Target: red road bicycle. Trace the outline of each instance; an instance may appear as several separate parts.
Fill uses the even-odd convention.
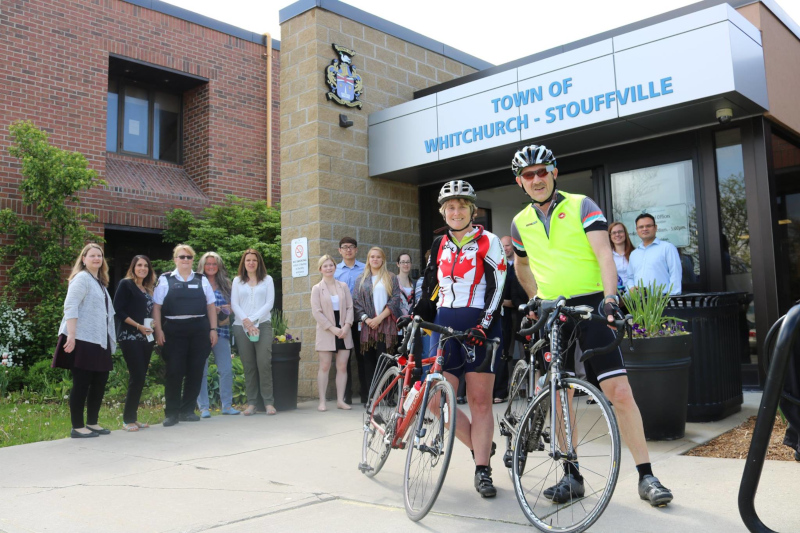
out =
[[[444,360],[443,347],[447,341],[454,339],[460,342],[467,338],[467,333],[423,321],[416,316],[405,329],[404,340],[397,355],[382,354],[371,386],[367,412],[364,416],[364,432],[361,461],[357,467],[369,477],[375,476],[382,468],[392,449],[407,449],[403,488],[405,509],[411,521],[419,521],[430,511],[442,487],[447,471],[455,438],[456,413],[455,392],[442,373]],[[415,339],[420,328],[437,332],[441,334],[435,356],[415,360],[414,351]],[[490,339],[486,342],[493,347],[491,358],[487,356],[478,371],[484,371],[493,363],[500,339]],[[475,348],[465,347],[469,352]]]

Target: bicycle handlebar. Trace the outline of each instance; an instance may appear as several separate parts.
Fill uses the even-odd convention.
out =
[[[531,311],[539,315],[538,321],[528,328],[519,330],[519,335],[528,336],[538,331],[547,323],[548,329],[559,315],[564,315],[574,319],[601,322],[617,330],[614,341],[606,346],[585,351],[579,361],[584,362],[593,356],[608,353],[618,348],[627,331],[630,339],[632,331],[633,318],[630,314],[621,319],[609,323],[607,317],[594,313],[592,308],[585,306],[566,307],[566,298],[561,296],[554,300],[542,300],[537,297],[533,298],[528,304],[519,306],[520,312]]]
[[[596,355],[600,355],[608,353],[618,348],[627,330],[630,339],[633,320],[632,315],[627,315],[622,319],[617,319],[612,322],[608,322],[607,318],[596,314],[592,314],[591,321],[601,321],[607,325],[613,325],[617,331],[614,341],[607,346],[595,349],[590,349],[584,352],[579,361],[583,362]]]
[[[468,332],[461,331],[445,326],[433,323],[423,321],[420,316],[414,316],[411,327],[427,329],[438,333],[447,337],[463,338],[468,336]],[[492,371],[494,368],[494,363],[498,349],[501,343],[499,338],[486,338],[486,343],[493,346],[491,357],[485,357],[483,362],[475,371],[480,373],[486,371],[491,365]]]

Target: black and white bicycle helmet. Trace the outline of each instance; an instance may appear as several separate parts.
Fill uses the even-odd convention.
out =
[[[476,203],[477,196],[472,186],[468,182],[461,180],[454,180],[445,183],[441,189],[438,198],[438,202],[441,206],[447,201],[453,199],[465,199]]]
[[[529,166],[543,164],[556,169],[557,163],[554,154],[545,145],[531,145],[522,148],[516,152],[512,160],[512,170],[515,176],[519,176],[523,169]],[[553,171],[550,167],[547,169]]]

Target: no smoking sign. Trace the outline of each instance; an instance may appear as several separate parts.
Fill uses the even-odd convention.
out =
[[[307,238],[302,237],[291,240],[291,249],[293,254],[292,259],[292,278],[308,276],[308,245]]]

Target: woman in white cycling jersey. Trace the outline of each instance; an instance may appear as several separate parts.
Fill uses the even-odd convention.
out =
[[[476,210],[476,194],[471,185],[461,179],[445,183],[439,194],[440,211],[449,229],[448,233],[434,240],[425,274],[420,302],[416,309],[423,318],[431,316],[431,296],[438,283],[439,291],[435,323],[470,332],[466,346],[451,339],[444,347],[444,373],[448,381],[457,389],[459,377],[466,372],[467,393],[472,420],[458,408],[456,428],[457,437],[472,451],[476,466],[474,482],[476,490],[484,497],[493,497],[497,494],[491,476],[490,460],[494,424],[492,410],[492,394],[495,377],[490,368],[483,372],[476,372],[487,355],[486,338],[501,337],[500,308],[506,269],[505,257],[499,238],[473,222]],[[431,347],[438,345],[440,334],[434,333],[431,338]]]

